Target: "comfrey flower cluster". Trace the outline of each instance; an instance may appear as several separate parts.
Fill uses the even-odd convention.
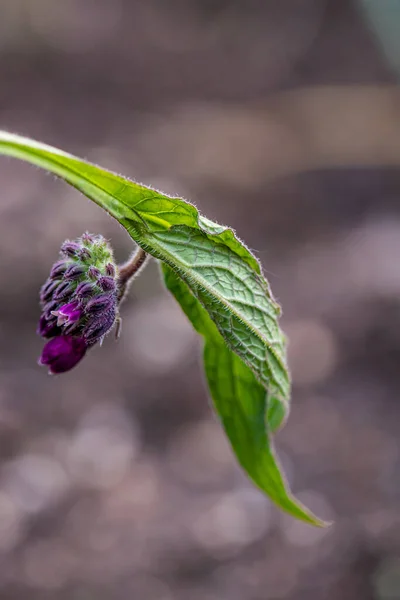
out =
[[[40,301],[42,312],[37,330],[39,335],[49,340],[44,347],[38,364],[49,366],[49,372],[54,374],[66,372],[75,366],[84,356],[89,348],[101,341],[119,319],[118,310],[121,293],[118,277],[118,269],[114,261],[112,250],[106,240],[100,235],[93,235],[86,233],[75,241],[65,241],[61,247],[61,259],[53,265],[49,277],[40,290]]]

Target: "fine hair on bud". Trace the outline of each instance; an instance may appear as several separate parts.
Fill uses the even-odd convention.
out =
[[[80,362],[88,349],[102,340],[120,320],[119,314],[120,294],[120,273],[115,263],[112,250],[108,242],[100,235],[86,233],[75,241],[67,240],[61,245],[60,253],[62,258],[55,262],[50,271],[50,275],[40,290],[40,302],[42,310],[37,329],[38,334],[47,341],[43,349],[39,363],[48,367],[50,373],[57,374],[70,370]],[[140,263],[135,264],[132,273],[124,265],[124,287],[143,262],[142,258]]]

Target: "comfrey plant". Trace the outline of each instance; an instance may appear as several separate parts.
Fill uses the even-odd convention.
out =
[[[165,284],[204,341],[204,368],[214,407],[239,462],[253,482],[281,508],[296,518],[317,526],[326,526],[292,495],[273,449],[273,433],[283,425],[289,415],[290,379],[287,367],[285,338],[279,326],[280,308],[274,299],[257,259],[229,228],[219,225],[202,216],[192,204],[180,198],[170,197],[52,147],[15,135],[0,131],[0,153],[27,161],[56,175],[77,189],[104,209],[124,227],[138,247],[137,253],[123,267],[117,268],[110,245],[99,235],[84,234],[79,240],[62,244],[60,260],[55,263],[40,293],[42,313],[37,331],[46,341],[40,360],[54,374],[68,371],[78,364],[90,348],[101,341],[114,328],[119,329],[119,306],[130,281],[145,263],[147,254],[159,261]]]

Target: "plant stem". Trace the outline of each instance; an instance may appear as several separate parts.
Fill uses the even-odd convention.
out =
[[[148,255],[143,249],[139,247],[135,254],[134,253],[129,260],[119,267],[118,285],[119,289],[119,294],[118,298],[119,302],[123,299],[129,288],[130,284],[134,278],[139,272],[145,264],[148,257]]]

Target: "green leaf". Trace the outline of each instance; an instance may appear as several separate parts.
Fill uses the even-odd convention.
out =
[[[275,428],[287,417],[289,409],[290,381],[285,359],[285,339],[279,327],[280,308],[274,300],[257,260],[237,238],[232,230],[214,223],[200,215],[193,205],[179,198],[170,197],[59,150],[26,138],[0,131],[0,153],[27,161],[55,174],[76,188],[104,209],[125,227],[135,242],[152,255],[168,265],[190,291],[196,307],[209,317],[207,329],[212,326],[212,344],[207,343],[205,353],[206,367],[215,405],[240,461],[253,480],[283,508],[298,518],[317,524],[322,524],[292,499],[285,487],[270,444],[266,423]],[[265,389],[269,399],[267,408]],[[218,332],[218,353],[216,342]]]
[[[166,286],[175,297],[197,332],[205,338],[204,353],[204,363],[207,380],[215,408],[239,462],[256,485],[266,493],[281,508],[296,517],[314,525],[324,526],[325,524],[314,516],[311,512],[294,498],[284,477],[281,472],[273,447],[272,439],[269,432],[270,426],[266,423],[267,397],[265,388],[258,382],[250,368],[234,353],[228,348],[218,330],[205,309],[193,295],[185,283],[172,270],[169,266],[164,264],[162,268]],[[272,405],[278,413],[274,425],[280,424],[282,414],[279,409],[281,404],[275,400]],[[269,397],[268,404],[274,399]]]

